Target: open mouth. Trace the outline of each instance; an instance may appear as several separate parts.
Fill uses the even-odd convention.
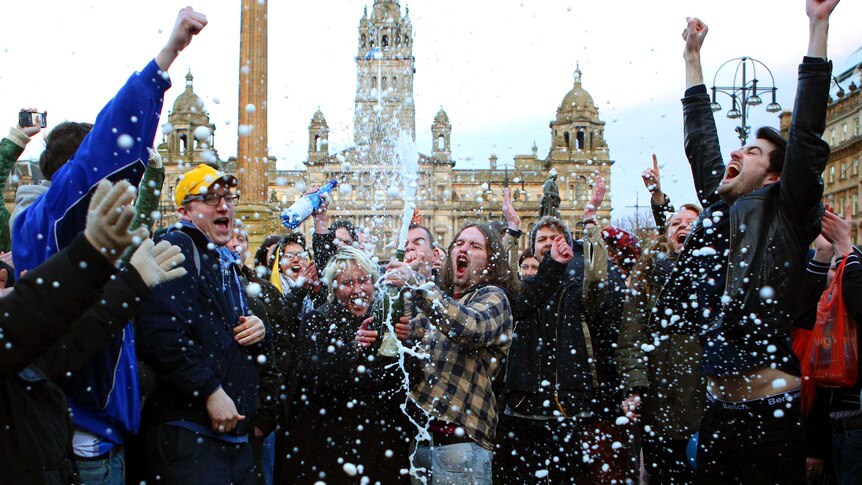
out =
[[[688,232],[681,232],[677,234],[676,238],[676,242],[681,246],[684,244],[685,240],[688,235]]]
[[[725,183],[731,180],[740,174],[741,170],[741,166],[736,162],[731,162],[727,167],[724,177],[722,181]]]
[[[300,265],[294,265],[289,268],[291,272],[298,274],[302,271],[302,269]]]
[[[469,261],[466,254],[461,254],[456,257],[455,273],[457,277],[461,277],[466,274],[469,263]]]
[[[222,217],[214,220],[214,225],[219,229],[226,231],[229,229],[230,220],[226,217]]]

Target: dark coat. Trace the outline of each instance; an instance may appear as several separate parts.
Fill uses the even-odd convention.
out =
[[[296,365],[288,391],[290,397],[286,423],[287,443],[281,478],[290,483],[308,483],[318,480],[321,472],[325,473],[327,483],[358,483],[363,475],[368,476],[372,483],[406,483],[407,475],[400,475],[400,469],[409,468],[407,460],[409,448],[407,437],[413,435],[399,407],[406,397],[402,386],[402,375],[397,366],[389,369],[383,368],[395,360],[378,356],[355,346],[355,334],[364,318],[355,318],[336,303],[327,303],[304,317],[295,345]],[[344,462],[363,466],[363,472],[351,477],[344,472]],[[386,458],[387,450],[392,450],[391,457]]]
[[[52,380],[60,380],[86,362],[93,352],[110,340],[116,332],[120,331],[139,308],[150,291],[133,268],[119,272],[114,280],[108,282],[110,276],[115,273],[114,267],[81,236],[64,249],[21,278],[10,295],[0,299],[0,311],[3,315],[2,333],[11,346],[0,353],[3,379],[0,383],[0,476],[9,483],[39,483],[59,479],[69,482],[71,471],[72,436],[73,430],[66,399],[61,389]]]
[[[534,317],[518,322],[508,356],[506,380],[507,405],[519,414],[528,415],[548,414],[561,407],[568,417],[591,411],[606,415],[606,409],[615,412],[620,400],[619,380],[613,359],[622,310],[624,283],[619,273],[608,264],[609,279],[597,313],[588,316],[584,304],[584,258],[582,244],[576,243],[573,247],[575,253],[551,298],[534,307]],[[555,390],[559,399],[559,406],[544,407],[545,400],[555,403]],[[591,356],[594,362],[587,362]]]
[[[618,370],[622,378],[625,398],[634,393],[640,394],[643,404],[641,411],[644,423],[650,425],[658,436],[676,440],[688,439],[698,430],[704,404],[705,382],[699,371],[701,348],[697,335],[673,334],[658,326],[655,321],[648,323],[650,313],[660,289],[669,278],[675,257],[670,255],[658,258],[652,253],[644,256],[644,264],[637,265],[644,273],[636,276],[626,299],[616,354]]]
[[[235,267],[223,271],[217,251],[208,249],[206,236],[197,229],[185,227],[181,230],[172,230],[160,238],[180,247],[185,257],[183,265],[187,272],[185,276],[157,287],[136,319],[137,342],[140,357],[154,370],[158,377],[155,388],[147,398],[142,417],[148,426],[182,419],[208,428],[212,425],[206,409],[206,398],[221,387],[235,403],[238,413],[246,417],[246,421],[240,421],[231,433],[238,436],[249,434],[249,423],[254,420],[258,405],[258,380],[257,358],[265,349],[264,344],[241,346],[234,340],[233,330],[243,312],[239,298],[242,293]]]

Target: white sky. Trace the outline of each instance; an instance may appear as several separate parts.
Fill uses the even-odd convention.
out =
[[[498,154],[498,164],[511,163],[514,154],[529,153],[534,139],[543,158],[551,145],[548,124],[571,85],[576,62],[580,62],[584,85],[598,105],[614,165],[611,186],[615,218],[630,212],[637,192],[643,205],[648,197],[639,176],[656,152],[663,165],[664,188],[678,204],[693,199],[690,173],[683,153],[680,99],[684,89],[681,34],[686,16],[699,15],[711,28],[704,47],[704,69],[708,87],[718,66],[727,59],[748,55],[765,62],[775,75],[779,102],[787,110],[793,105],[796,67],[806,49],[808,33],[803,0],[666,0],[661,2],[554,0],[419,0],[401,1],[402,9],[409,4],[415,39],[416,74],[414,87],[418,149],[430,153],[432,118],[442,104],[450,117],[456,168],[486,167],[489,154]],[[130,1],[126,0],[35,0],[19,6],[0,31],[0,110],[13,125],[20,107],[34,107],[49,112],[49,129],[61,120],[90,121],[133,71],[142,68],[162,47],[184,2],[175,0]],[[319,105],[330,126],[330,151],[351,146],[358,22],[364,5],[372,6],[373,0],[321,0],[302,2],[280,0],[269,3],[269,144],[280,168],[297,168],[306,156],[308,123]],[[215,145],[223,160],[236,153],[240,0],[209,0],[192,6],[208,15],[209,25],[170,69],[174,86],[166,95],[163,123],[175,98],[182,92],[185,72],[192,67],[195,90],[203,99],[216,128]],[[832,20],[829,51],[837,66],[862,44],[858,21],[862,16],[862,2],[846,0],[838,6]],[[725,154],[737,145],[735,122],[724,117],[729,104],[726,97],[717,119]],[[750,126],[778,125],[777,117],[764,111],[767,102],[751,110]],[[24,156],[38,156],[42,141],[31,143]],[[727,69],[717,83],[730,84]]]

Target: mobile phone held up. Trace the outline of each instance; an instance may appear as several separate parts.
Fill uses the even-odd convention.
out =
[[[24,127],[36,126],[38,124],[41,128],[45,128],[47,125],[47,111],[39,113],[37,112],[31,112],[25,109],[24,109],[19,112],[19,126]]]

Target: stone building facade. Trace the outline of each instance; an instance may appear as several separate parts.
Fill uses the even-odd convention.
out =
[[[404,206],[400,157],[415,139],[415,106],[413,98],[413,80],[416,72],[411,21],[406,8],[403,15],[397,1],[375,0],[370,16],[366,8],[358,27],[357,76],[354,123],[354,146],[336,153],[328,151],[329,128],[322,111],[315,112],[309,125],[308,157],[304,162],[304,169],[270,172],[270,202],[277,207],[285,207],[297,200],[304,188],[336,179],[340,184],[329,210],[331,219],[347,219],[371,232],[379,256],[384,257],[391,253],[396,241]],[[601,175],[610,184],[611,160],[597,106],[582,84],[582,72],[576,69],[572,88],[564,97],[550,125],[551,149],[547,156],[540,158],[535,145],[530,152],[503,163],[491,154],[488,168],[463,170],[457,168],[451,151],[453,126],[446,112],[441,107],[431,125],[432,145],[427,152],[420,152],[415,205],[425,224],[443,244],[450,242],[457,228],[469,220],[501,220],[502,186],[508,182],[515,194],[515,208],[522,219],[522,230],[527,231],[538,217],[543,185],[552,171],[557,174],[557,184],[562,198],[561,215],[571,227],[580,220],[596,177]],[[610,200],[607,196],[598,213],[601,218],[610,218]],[[277,220],[266,226],[271,233],[281,231]],[[527,238],[521,238],[521,248],[525,247]],[[302,230],[310,231],[309,223]]]

